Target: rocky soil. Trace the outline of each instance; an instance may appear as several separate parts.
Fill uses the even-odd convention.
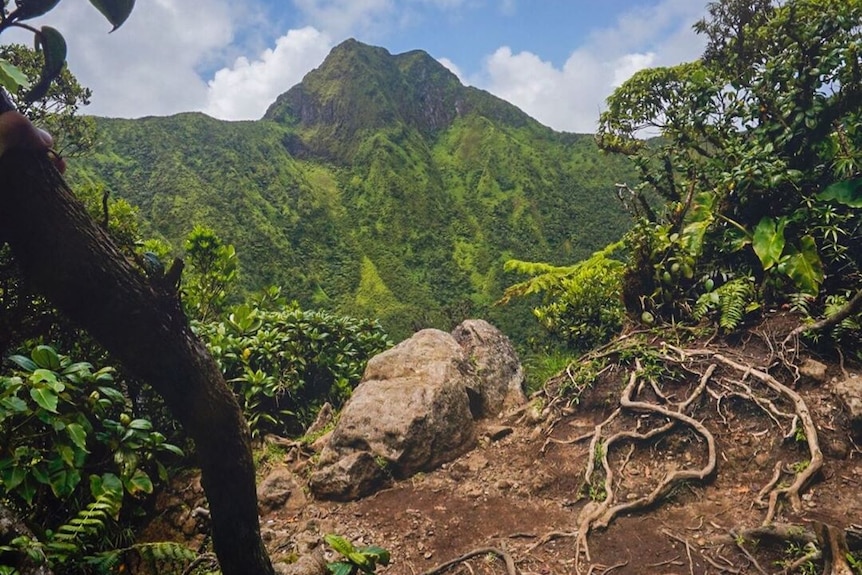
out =
[[[862,366],[800,352],[776,335],[788,332],[780,325],[766,324],[733,341],[686,339],[670,341],[650,335],[595,355],[599,375],[585,388],[574,386],[564,401],[560,392],[575,376],[576,365],[525,406],[502,418],[481,421],[474,450],[433,470],[389,483],[388,487],[357,501],[342,503],[313,500],[305,486],[316,457],[307,447],[285,443],[265,448],[260,470],[262,529],[274,561],[287,562],[322,549],[330,559],[334,554],[320,542],[326,533],[338,533],[359,545],[379,545],[391,551],[392,563],[377,570],[384,574],[588,574],[862,573],[852,562],[862,559],[862,453],[858,446],[859,420],[851,413],[860,388],[853,376]],[[164,540],[168,535],[206,549],[205,503],[196,477],[188,476],[176,482],[174,492],[160,495],[159,516],[144,533],[145,538]],[[757,374],[767,374],[789,391],[771,386]],[[670,415],[637,406],[642,402],[663,407]],[[620,407],[628,389],[633,406]],[[673,420],[676,424],[659,433],[650,434]]]

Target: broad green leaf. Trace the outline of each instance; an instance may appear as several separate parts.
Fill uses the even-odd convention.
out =
[[[388,565],[391,558],[390,552],[387,550],[378,546],[372,545],[373,546],[362,547],[359,551],[365,555],[375,557],[377,562],[382,565]]]
[[[778,263],[784,250],[785,245],[784,230],[786,223],[786,219],[780,218],[777,220],[767,217],[763,217],[757,226],[754,232],[752,243],[753,248],[763,266],[764,270],[768,270]]]
[[[18,68],[6,60],[0,58],[0,85],[8,91],[12,93],[16,93],[18,89],[29,85],[29,80],[25,74]]]
[[[124,404],[126,400],[125,396],[118,390],[114,388],[106,386],[98,386],[98,391],[107,398],[111,400],[111,403]]]
[[[135,4],[135,0],[90,0],[91,4],[102,13],[113,26],[111,32],[118,28],[123,24],[130,14]]]
[[[60,32],[52,27],[43,26],[37,35],[37,49],[41,49],[44,59],[44,63],[38,83],[32,87],[24,97],[25,101],[32,102],[45,96],[52,82],[61,72],[66,61],[67,48],[65,40]]]
[[[3,487],[8,494],[22,483],[26,477],[26,469],[22,466],[16,465],[4,471],[2,475]]]
[[[60,358],[54,349],[48,346],[42,345],[38,345],[31,353],[31,357],[38,366],[47,370],[56,371],[60,369]]]
[[[13,412],[18,413],[23,413],[28,411],[28,407],[27,403],[23,400],[16,396],[4,398],[0,401],[0,405],[8,409]]]
[[[28,479],[23,482],[20,486],[17,492],[28,505],[31,505],[35,496],[36,492],[36,486]]]
[[[801,291],[815,296],[819,293],[819,288],[824,278],[823,266],[819,256],[814,238],[810,236],[804,236],[800,242],[801,250],[790,254],[785,265],[785,271]]]
[[[19,20],[25,20],[34,18],[42,15],[50,11],[58,4],[60,0],[17,0],[18,9],[15,12]]]
[[[352,543],[340,536],[335,534],[328,534],[324,536],[324,541],[337,552],[346,557],[348,557],[351,553],[355,553],[356,550]]]
[[[862,178],[855,179],[837,182],[827,187],[817,195],[818,199],[826,201],[833,200],[841,204],[856,208],[862,207]]]
[[[152,424],[149,420],[145,419],[134,419],[128,424],[129,429],[143,431],[147,431],[152,430]]]
[[[57,413],[56,409],[58,404],[58,395],[52,390],[44,388],[30,388],[30,397],[43,409],[52,413]]]
[[[327,564],[327,570],[334,575],[351,575],[354,567],[351,563],[340,561],[336,562],[332,562]]]
[[[59,383],[57,379],[57,374],[49,369],[38,368],[33,371],[29,379],[31,383],[47,383],[54,391],[58,392],[63,390],[56,390],[54,384]]]
[[[29,358],[19,355],[11,355],[8,359],[19,366],[23,370],[28,372],[32,372],[36,370],[39,366]]]
[[[69,375],[78,374],[84,372],[88,372],[92,370],[92,365],[87,362],[76,362],[66,367],[61,371],[62,375]]]
[[[80,424],[74,423],[69,423],[66,430],[69,437],[76,446],[83,451],[87,451],[86,446],[86,441],[87,435],[85,429]]]
[[[151,480],[147,474],[139,469],[134,472],[134,474],[124,482],[127,490],[130,494],[135,495],[142,493],[151,494],[153,490],[153,485]]]
[[[182,449],[175,445],[168,443],[164,443],[159,445],[159,449],[172,453],[178,456],[183,457],[184,453]]]

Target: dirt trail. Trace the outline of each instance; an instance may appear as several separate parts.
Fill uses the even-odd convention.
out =
[[[590,441],[596,425],[606,420],[618,406],[627,375],[619,368],[606,369],[572,406],[558,404],[548,419],[529,422],[523,417],[495,423],[481,433],[475,450],[435,470],[407,479],[360,501],[345,503],[313,501],[298,493],[286,505],[261,518],[265,536],[275,561],[303,553],[325,533],[337,533],[360,545],[379,545],[391,551],[392,563],[377,572],[394,575],[420,575],[473,550],[486,550],[444,572],[475,575],[508,573],[503,557],[509,556],[521,574],[633,574],[779,573],[796,560],[792,573],[824,573],[823,559],[804,560],[808,551],[796,535],[813,533],[820,523],[847,529],[862,525],[862,453],[849,437],[846,417],[831,391],[830,381],[844,376],[841,366],[829,364],[824,382],[796,378],[775,362],[767,345],[722,346],[719,351],[753,366],[760,366],[794,387],[810,412],[824,456],[822,468],[803,489],[797,511],[788,498],[776,498],[773,525],[792,524],[790,540],[777,541],[744,533],[761,525],[768,510],[768,491],[785,489],[812,459],[807,442],[793,426],[799,423],[771,415],[769,407],[730,393],[742,381],[757,393],[756,381],[725,366],[718,368],[698,400],[686,407],[692,418],[709,430],[716,443],[716,470],[706,481],[682,480],[647,509],[617,515],[606,529],[595,527],[580,547],[575,536],[581,520],[608,495],[600,480],[585,484],[585,466],[597,449]],[[622,442],[608,453],[616,502],[632,502],[649,493],[667,473],[705,466],[708,442],[690,426],[681,425],[648,441]],[[696,393],[706,362],[686,365],[690,377],[672,379],[656,392],[644,383],[636,390],[637,396],[669,407]],[[654,414],[634,413],[611,420],[604,438],[626,428],[643,431],[661,422]],[[788,413],[789,401],[767,390],[757,395],[771,402],[777,413]],[[777,469],[782,470],[780,481],[773,481]]]

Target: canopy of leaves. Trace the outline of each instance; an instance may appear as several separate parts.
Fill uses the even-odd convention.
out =
[[[693,301],[729,279],[754,277],[761,297],[781,299],[796,291],[815,295],[859,285],[860,221],[849,187],[829,187],[858,177],[860,169],[862,78],[862,2],[855,0],[792,0],[780,3],[757,0],[727,0],[709,4],[710,16],[695,27],[709,36],[709,46],[702,60],[673,67],[642,70],[610,96],[607,110],[601,117],[598,139],[601,147],[632,157],[641,175],[637,192],[654,191],[668,202],[660,220],[641,227],[630,239],[633,258],[625,279],[626,300],[631,310],[644,309],[678,317],[690,314]],[[640,138],[658,133],[661,137],[651,145]]]

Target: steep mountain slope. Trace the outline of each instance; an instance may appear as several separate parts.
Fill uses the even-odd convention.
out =
[[[260,122],[223,122],[197,113],[135,120],[98,119],[102,141],[96,153],[77,168],[76,177],[92,181],[137,204],[152,230],[177,245],[196,222],[210,225],[237,247],[247,290],[277,283],[300,302],[380,318],[396,337],[426,325],[446,327],[468,315],[488,316],[518,338],[529,322],[523,311],[490,308],[505,286],[517,278],[503,277],[502,262],[512,257],[567,264],[619,237],[630,221],[610,194],[615,181],[626,180],[631,168],[620,159],[600,155],[591,136],[555,133],[511,105],[483,91],[461,85],[455,76],[423,51],[395,54],[350,40],[335,48],[321,66],[272,104]]]

